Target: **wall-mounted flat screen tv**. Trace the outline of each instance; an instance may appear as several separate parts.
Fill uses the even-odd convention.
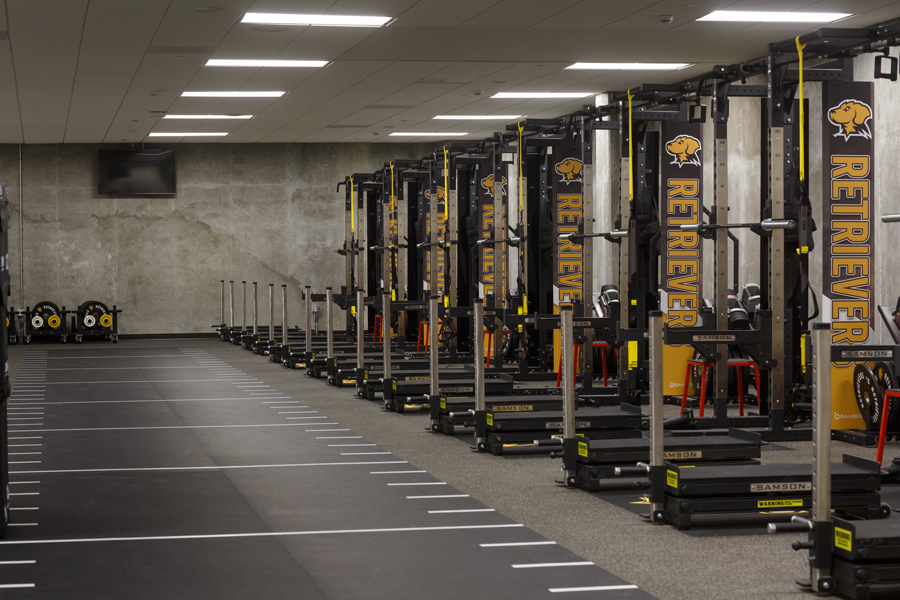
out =
[[[147,149],[121,150],[99,149],[99,169],[98,194],[105,195],[172,195],[176,193],[176,173],[175,150]]]

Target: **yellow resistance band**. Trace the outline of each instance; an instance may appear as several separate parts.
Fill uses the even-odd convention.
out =
[[[629,148],[629,171],[628,175],[629,181],[629,200],[633,201],[634,197],[633,165],[633,141],[632,137],[633,129],[633,121],[632,100],[634,96],[629,89],[627,93],[628,99],[628,106],[629,134],[628,138]]]
[[[355,233],[355,221],[357,217],[355,207],[355,199],[353,187],[353,178],[350,176],[349,180],[351,200],[351,233]]]
[[[803,54],[803,50],[807,44],[800,44],[800,36],[796,37],[795,41],[799,58],[799,85],[798,89],[799,93],[800,131],[800,182],[805,181],[805,130],[804,89]]]
[[[449,187],[448,179],[449,181],[448,168],[448,149],[446,145],[444,148],[444,178],[445,202],[444,213],[445,223],[449,221],[448,206],[449,191]]]

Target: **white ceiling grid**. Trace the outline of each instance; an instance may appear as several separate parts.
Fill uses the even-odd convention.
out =
[[[864,27],[900,17],[900,0],[449,0],[19,0],[0,0],[0,30],[9,30],[9,39],[0,42],[0,143],[105,143],[143,142],[151,132],[229,132],[219,143],[399,141],[388,134],[401,131],[465,132],[472,138],[484,137],[506,125],[500,121],[433,121],[437,114],[520,114],[546,119],[571,112],[594,99],[558,100],[491,99],[499,91],[614,91],[645,82],[675,82],[719,64],[751,59],[763,55],[766,43],[794,36],[819,25],[696,22],[713,10],[793,10],[854,13],[839,27]],[[381,15],[395,18],[382,28],[297,27],[240,24],[247,11]],[[678,72],[566,71],[567,65],[576,62],[689,62],[695,65]],[[325,68],[205,68],[208,58],[327,60]],[[182,91],[279,90],[289,92],[278,99],[182,98]],[[253,114],[250,120],[161,120],[165,114]],[[190,141],[209,143],[217,139],[200,137]]]

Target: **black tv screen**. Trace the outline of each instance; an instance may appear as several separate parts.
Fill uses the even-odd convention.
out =
[[[146,149],[130,150],[118,150],[100,149],[99,154],[99,171],[98,194],[105,195],[171,195],[176,193],[176,177],[175,150]]]

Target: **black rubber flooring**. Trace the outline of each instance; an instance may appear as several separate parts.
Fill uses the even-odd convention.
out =
[[[495,599],[569,597],[649,599],[650,595],[472,499],[304,405],[302,398],[289,398],[201,350],[177,346],[138,348],[127,345],[29,349],[25,353],[9,406],[11,491],[10,536],[0,542],[0,598],[152,598],[453,599],[478,596]]]

